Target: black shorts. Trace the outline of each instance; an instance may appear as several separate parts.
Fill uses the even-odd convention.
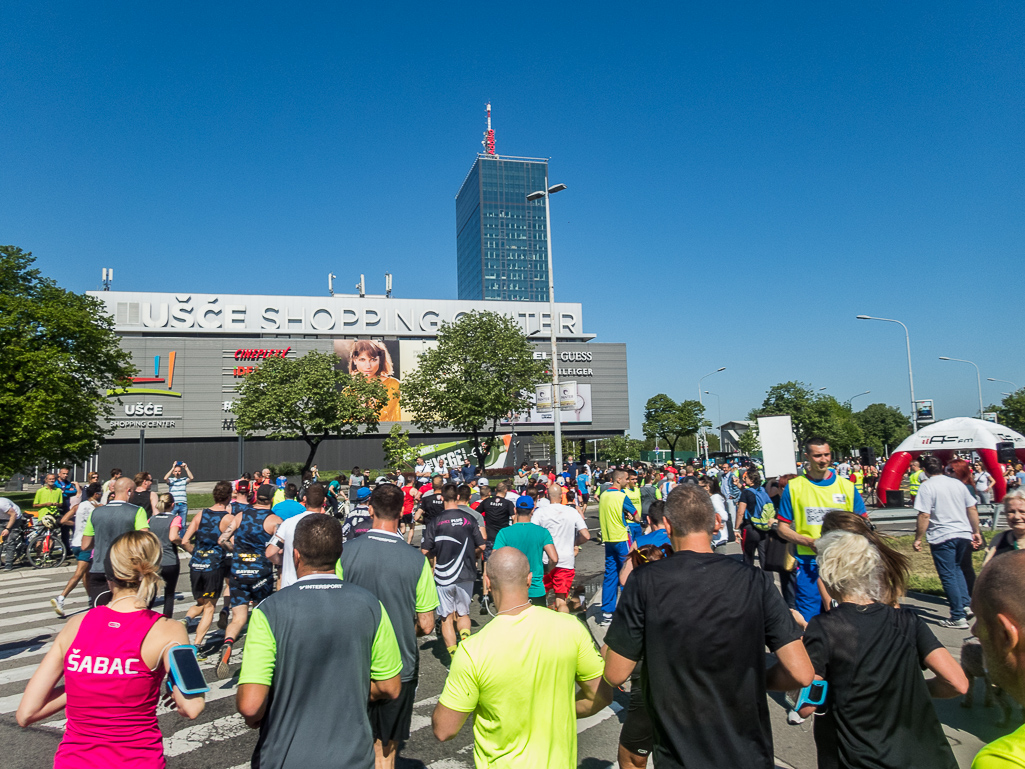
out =
[[[408,526],[413,524],[413,513],[408,513],[410,514],[405,514],[401,515],[400,519],[400,523]]]
[[[94,572],[90,571],[86,576],[85,582],[87,593],[89,597],[89,608],[109,603],[112,597],[111,591],[104,572]]]
[[[412,712],[418,683],[418,673],[411,680],[402,682],[400,692],[397,698],[393,700],[381,700],[370,703],[368,713],[374,738],[386,744],[391,741],[400,742],[409,738]]]
[[[578,493],[578,500],[582,502],[585,505],[589,503],[589,499],[590,497],[589,493]]]
[[[487,562],[493,552],[494,542],[493,540],[485,540],[485,548],[483,552],[482,559],[485,563]]]
[[[252,577],[241,577],[231,574],[229,578],[230,599],[229,604],[232,609],[238,606],[246,605],[250,603],[257,604],[272,595],[274,588],[274,581],[273,572],[264,576]]]
[[[190,578],[193,597],[197,601],[204,599],[216,600],[221,595],[225,573],[223,569],[218,568],[205,571],[190,571]]]
[[[618,743],[631,753],[642,756],[647,756],[652,752],[654,735],[650,717],[645,707],[643,693],[639,681],[634,681],[631,693],[630,700]]]

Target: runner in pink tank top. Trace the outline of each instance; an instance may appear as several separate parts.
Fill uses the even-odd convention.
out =
[[[154,611],[116,612],[104,606],[88,611],[64,659],[67,725],[64,738],[56,752],[54,769],[93,769],[103,766],[146,769],[162,769],[165,765],[161,735],[156,716],[159,688],[164,676],[163,661],[158,662],[156,671],[150,671],[142,660],[141,647],[146,635],[162,615]]]

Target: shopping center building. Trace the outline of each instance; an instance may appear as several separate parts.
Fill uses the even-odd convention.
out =
[[[130,352],[139,375],[127,390],[109,395],[115,406],[114,429],[92,464],[104,478],[111,467],[120,467],[129,474],[142,467],[160,478],[175,460],[185,460],[201,480],[236,477],[241,468],[248,470],[285,461],[305,461],[308,449],[302,440],[268,440],[258,436],[239,439],[232,409],[238,383],[269,356],[299,357],[312,350],[335,353],[344,367],[356,340],[379,341],[384,365],[391,369],[378,372],[400,381],[416,367],[418,354],[434,344],[439,326],[477,309],[505,313],[536,339],[535,356],[550,358],[550,314],[548,302],[405,299],[380,296],[278,296],[101,291],[89,293],[105,304],[126,351]],[[587,440],[623,434],[629,429],[626,344],[596,342],[585,330],[581,304],[556,303],[559,379],[578,382],[576,407],[561,412],[565,437]],[[334,470],[383,466],[382,441],[395,422],[382,421],[376,433],[325,440],[315,459],[320,468]],[[492,464],[508,465],[531,454],[531,436],[551,430],[553,416],[532,410],[504,423],[502,445],[493,450]],[[411,442],[431,446],[461,442],[466,436],[446,432],[422,433],[401,413],[393,414],[411,433]],[[462,447],[427,450],[427,454],[459,456]]]

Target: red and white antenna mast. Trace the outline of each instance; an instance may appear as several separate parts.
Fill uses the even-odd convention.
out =
[[[485,149],[486,154],[495,155],[495,134],[491,126],[491,105],[489,102],[486,106],[487,118],[487,129],[484,135],[484,139],[482,143]]]

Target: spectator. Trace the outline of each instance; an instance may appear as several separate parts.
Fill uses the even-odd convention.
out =
[[[878,549],[866,537],[845,531],[831,531],[818,541],[817,560],[821,579],[830,597],[840,603],[829,611],[811,618],[803,640],[816,672],[815,679],[828,681],[826,704],[813,724],[820,767],[872,767],[878,769],[954,769],[958,766],[929,697],[950,698],[966,692],[969,685],[963,671],[915,611],[889,605],[887,583],[903,585],[904,573],[888,574],[889,569]],[[937,676],[926,681],[921,675],[923,667],[932,670]],[[807,705],[798,712],[808,718],[817,708]]]
[[[476,475],[476,467],[472,465],[469,458],[464,458],[462,465],[458,472],[459,476],[458,480],[462,483],[469,483]]]
[[[592,715],[607,705],[612,695],[607,686],[598,695],[603,665],[585,626],[574,618],[532,606],[528,594],[533,580],[527,558],[514,547],[496,549],[490,560],[487,576],[498,613],[481,631],[460,645],[432,718],[434,735],[443,742],[456,736],[470,713],[474,713],[474,763],[479,767],[514,769],[521,767],[577,767],[577,741],[575,719]]]
[[[737,508],[736,517],[736,530],[740,530],[744,562],[753,567],[755,554],[758,555],[759,565],[764,569],[766,549],[770,531],[774,523],[775,515],[775,508],[767,491],[762,487],[760,473],[755,469],[748,473],[750,487],[742,491]]]
[[[110,477],[103,485],[103,490],[101,500],[101,504],[106,504],[111,495],[111,487],[116,480],[122,476],[122,470],[119,468],[113,468],[110,473]]]
[[[655,735],[653,755],[656,766],[695,766],[770,769],[775,765],[766,689],[787,690],[809,685],[814,674],[797,625],[768,574],[712,552],[711,541],[716,528],[715,513],[706,491],[694,484],[683,484],[673,489],[665,503],[666,526],[675,554],[635,572],[628,580],[606,637],[605,680],[611,686],[623,685],[640,659],[645,661],[642,677]],[[779,662],[766,670],[765,646],[776,654]]]
[[[186,519],[188,512],[187,484],[195,479],[187,464],[183,461],[176,461],[164,477],[168,485],[168,491],[174,499],[174,508],[171,512]]]
[[[407,545],[398,530],[404,497],[397,486],[388,484],[376,488],[370,496],[369,508],[372,516],[372,528],[365,535],[346,543],[336,568],[336,575],[347,583],[361,586],[378,599],[392,621],[401,657],[401,667],[396,697],[371,704],[369,713],[377,765],[379,769],[394,767],[400,743],[409,738],[413,707],[419,676],[419,654],[416,638],[434,631],[434,611],[439,605],[439,598],[429,564],[421,552]]]
[[[1004,512],[1006,516],[1009,529],[998,534],[992,539],[987,550],[983,567],[997,555],[1020,549],[1022,544],[1025,540],[1025,489],[1016,489],[1007,493],[1003,499]]]
[[[160,565],[160,576],[164,583],[163,615],[169,618],[173,616],[173,609],[178,578],[180,574],[179,547],[182,541],[181,532],[185,527],[182,516],[175,512],[178,506],[171,494],[161,494],[158,498],[158,511],[149,520],[149,530],[157,536],[162,548],[162,555]]]
[[[919,512],[913,548],[920,553],[923,535],[927,539],[935,566],[950,606],[950,619],[940,622],[941,627],[968,629],[965,610],[970,600],[967,584],[960,565],[967,549],[980,547],[982,542],[975,500],[965,483],[943,474],[943,465],[940,459],[931,455],[922,462],[928,478],[922,483],[914,507]]]
[[[142,471],[134,475],[134,481],[135,487],[128,499],[128,502],[145,510],[147,518],[151,516],[159,509],[157,495],[152,489],[153,482],[152,477],[148,472]]]
[[[329,515],[310,515],[300,521],[295,530],[293,556],[298,582],[264,599],[252,612],[239,681],[236,706],[248,726],[261,729],[252,760],[253,766],[276,767],[324,766],[327,755],[333,765],[369,767],[374,764],[374,745],[367,705],[368,692],[371,701],[391,700],[400,695],[402,660],[388,613],[377,598],[359,585],[338,579],[333,571],[342,551],[341,524]]]
[[[980,640],[987,672],[991,682],[1025,706],[1025,552],[1015,551],[995,558],[984,567],[979,577],[973,601],[976,618],[972,631]],[[1014,769],[1025,766],[1025,725],[1011,734],[1000,738],[985,746],[975,758],[971,769]]]

